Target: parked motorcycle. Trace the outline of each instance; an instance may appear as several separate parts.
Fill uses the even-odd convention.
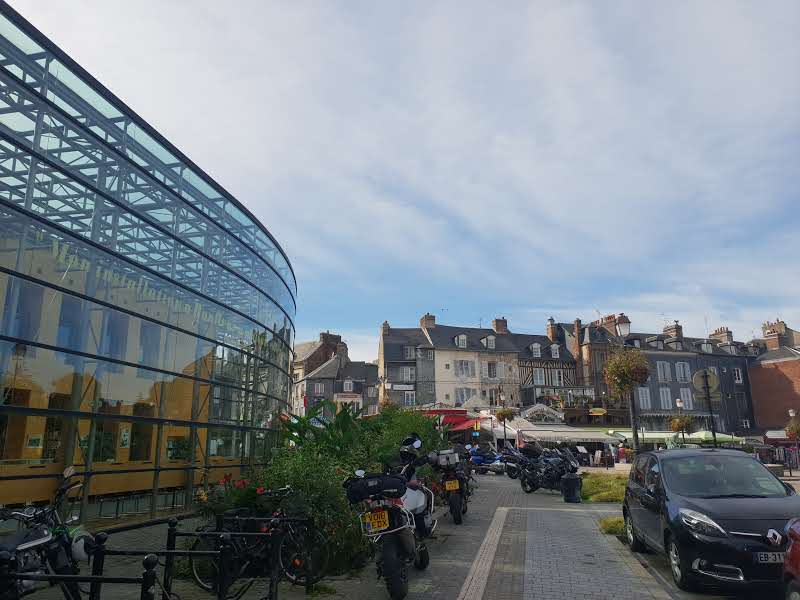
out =
[[[577,473],[579,465],[577,461],[568,449],[544,449],[538,457],[529,461],[523,468],[520,477],[521,486],[524,492],[531,493],[540,488],[560,491],[561,479],[566,473]]]
[[[505,470],[505,465],[501,459],[501,455],[495,452],[485,450],[479,447],[472,447],[470,451],[470,462],[479,474],[485,474],[490,471],[497,473],[503,473]]]
[[[459,454],[452,449],[438,452],[430,453],[429,460],[434,468],[441,472],[440,490],[442,498],[446,503],[455,524],[461,524],[463,520],[463,515],[467,513],[469,500],[471,495],[470,474],[466,470]]]
[[[56,574],[77,575],[80,570],[77,562],[87,560],[94,539],[80,528],[69,528],[77,519],[62,520],[60,507],[69,492],[83,486],[80,482],[69,482],[75,473],[74,467],[68,467],[63,473],[63,478],[50,505],[40,508],[28,507],[24,511],[0,510],[0,520],[15,519],[25,526],[0,540],[0,600],[15,600],[48,586],[49,582],[2,577],[6,573],[28,573],[36,575]],[[81,600],[81,590],[76,582],[59,582],[59,586],[66,600]]]
[[[423,570],[427,568],[430,559],[425,540],[435,530],[436,522],[433,518],[433,493],[415,478],[415,466],[428,462],[426,458],[420,459],[416,454],[422,444],[418,437],[410,437],[403,440],[400,455],[402,464],[398,467],[387,469],[387,473],[369,474],[362,470],[355,471],[356,477],[348,479],[344,484],[350,504],[365,503],[367,509],[359,515],[362,531],[376,546],[376,566],[379,577],[384,577],[391,600],[402,600],[408,594],[408,564],[413,564],[416,569]]]
[[[503,451],[501,459],[505,465],[505,472],[508,477],[512,479],[517,479],[520,475],[524,466],[529,462],[529,459],[523,455],[520,451],[515,448],[508,448]]]

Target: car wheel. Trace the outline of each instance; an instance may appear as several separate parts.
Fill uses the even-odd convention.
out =
[[[644,545],[636,534],[632,519],[626,510],[624,514],[624,518],[626,537],[627,541],[632,552],[642,552],[646,549]]]
[[[785,596],[786,600],[800,600],[800,584],[797,580],[792,580],[787,582]]]
[[[691,578],[689,565],[685,559],[678,543],[671,536],[668,537],[666,546],[667,550],[667,557],[671,573],[674,581],[677,587],[685,591],[692,591],[695,587],[693,580]]]

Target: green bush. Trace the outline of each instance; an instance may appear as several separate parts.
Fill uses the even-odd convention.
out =
[[[362,534],[358,520],[358,507],[349,506],[342,483],[358,469],[379,473],[385,465],[399,462],[399,445],[412,432],[419,435],[423,443],[420,452],[425,453],[445,447],[445,439],[435,427],[434,420],[418,411],[410,411],[390,406],[374,417],[360,420],[358,410],[346,408],[337,412],[336,407],[330,402],[317,406],[305,416],[290,416],[284,420],[284,438],[288,443],[286,447],[275,449],[268,465],[248,478],[235,481],[229,476],[214,485],[206,496],[200,495],[207,512],[217,514],[231,507],[250,507],[263,514],[279,509],[291,516],[305,516],[313,518],[316,526],[324,531],[329,540],[330,573],[341,573],[362,567],[372,549]],[[280,488],[288,484],[296,491],[292,496],[278,502],[266,495],[265,490]],[[419,477],[425,477],[428,466],[416,469]],[[333,414],[332,418],[326,419],[323,414]]]
[[[599,527],[602,533],[612,535],[622,535],[624,532],[624,519],[620,516],[616,516],[612,517],[606,517],[599,520]]]

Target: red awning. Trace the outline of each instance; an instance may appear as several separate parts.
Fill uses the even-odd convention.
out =
[[[442,421],[442,425],[456,425],[464,422],[468,418],[463,414],[455,415],[449,414],[447,415],[443,415]]]
[[[468,419],[460,423],[453,425],[450,429],[450,431],[461,431],[474,428],[476,424],[480,424],[480,419]]]

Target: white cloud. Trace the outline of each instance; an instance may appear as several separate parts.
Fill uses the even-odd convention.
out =
[[[415,322],[425,289],[450,308],[453,322],[506,303],[521,307],[549,293],[555,306],[638,306],[643,320],[682,310],[685,289],[703,288],[704,311],[742,316],[790,307],[799,282],[791,253],[778,249],[779,261],[761,247],[768,225],[776,223],[796,238],[800,117],[799,6],[793,2],[620,3],[425,3],[342,5],[309,2],[277,3],[50,2],[17,0],[13,4],[257,213],[291,255],[301,290],[299,323],[334,320],[357,332],[389,295],[408,298],[399,318]]]

